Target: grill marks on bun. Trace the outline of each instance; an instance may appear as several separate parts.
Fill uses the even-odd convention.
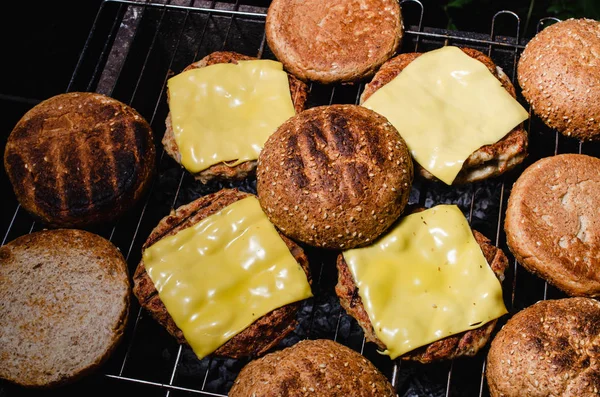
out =
[[[148,184],[154,167],[155,152],[150,126],[134,109],[114,99],[95,93],[70,93],[56,96],[41,103],[28,112],[15,127],[7,143],[4,160],[6,169],[18,199],[27,210],[47,223],[53,225],[84,225],[114,219],[139,198]]]
[[[412,182],[413,169],[411,158],[405,143],[387,119],[368,109],[353,105],[334,105],[311,108],[286,121],[268,140],[260,156],[257,171],[257,189],[260,202],[268,217],[282,232],[290,237],[314,246],[344,249],[366,244],[375,239],[397,219],[407,202]]]

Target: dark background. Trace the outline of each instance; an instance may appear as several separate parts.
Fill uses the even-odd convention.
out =
[[[101,0],[76,1],[72,0],[36,0],[14,2],[0,13],[0,33],[3,55],[0,63],[2,80],[0,87],[0,104],[4,110],[0,123],[1,130],[11,129],[18,119],[9,116],[7,96],[20,98],[9,98],[27,104],[26,99],[40,100],[65,91],[98,9]],[[448,0],[422,0],[425,7],[424,26],[488,33],[492,16],[498,11],[504,9],[514,11],[521,17],[522,37],[530,37],[534,34],[537,20],[545,16],[556,16],[561,18],[586,16],[600,20],[600,3],[596,0]],[[268,1],[250,1],[241,2],[265,5]],[[2,133],[3,138],[8,134]]]
[[[70,80],[102,0],[48,0],[38,1],[14,2],[0,13],[0,36],[2,40],[2,48],[0,95],[0,148],[4,148],[9,133],[23,114],[39,101],[66,91]],[[489,34],[491,18],[500,10],[507,9],[516,12],[521,20],[521,37],[531,37],[535,32],[537,21],[544,16],[555,16],[561,18],[586,16],[600,19],[600,5],[598,0],[565,1],[561,0],[449,0],[422,0],[425,7],[424,26],[477,32]],[[52,395],[82,395],[81,391],[91,394],[90,390],[106,395],[118,387],[119,395],[136,395],[142,386],[117,381],[104,377],[90,377],[77,384],[55,391]],[[3,195],[3,205],[11,209],[17,206],[3,169],[0,175],[0,185]],[[29,395],[38,395],[34,392],[26,393],[21,389],[0,383],[0,397]],[[501,26],[504,21],[501,17],[498,21],[500,31],[514,32],[514,26]],[[241,0],[245,4],[268,5],[268,0],[255,1]],[[11,221],[2,217],[0,224],[4,227]],[[146,396],[152,396],[153,390],[148,389]]]

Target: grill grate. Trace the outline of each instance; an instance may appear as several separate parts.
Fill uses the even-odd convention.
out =
[[[216,50],[230,50],[259,57],[275,59],[265,42],[264,25],[266,8],[253,7],[237,2],[196,1],[190,0],[163,4],[120,0],[106,0],[101,6],[66,91],[97,91],[114,97],[136,108],[151,123],[159,149],[167,110],[165,90],[167,79],[191,63]],[[392,381],[400,396],[489,396],[484,376],[486,348],[475,357],[428,365],[392,361],[378,354],[372,344],[365,342],[361,328],[341,308],[333,290],[336,281],[335,254],[307,248],[314,279],[314,297],[302,305],[299,328],[283,342],[284,347],[306,338],[327,338],[336,340],[364,354]],[[130,320],[125,339],[102,370],[104,381],[114,380],[122,387],[139,387],[153,395],[172,396],[186,395],[225,396],[237,374],[247,361],[217,358],[196,359],[191,349],[178,345],[133,299]],[[474,227],[502,248],[511,260],[503,286],[506,304],[511,314],[541,299],[563,297],[562,293],[518,267],[508,250],[502,226],[504,212],[511,187],[520,170],[540,158],[564,152],[577,152],[600,156],[600,147],[596,144],[580,144],[549,130],[534,116],[526,127],[530,134],[530,154],[522,168],[499,178],[457,188],[416,180],[409,201],[427,207],[441,203],[456,203]],[[255,192],[255,180],[229,184],[214,183],[204,186],[195,181],[161,150],[159,150],[158,172],[144,201],[115,223],[88,229],[109,239],[120,248],[127,260],[132,275],[141,256],[141,246],[155,224],[172,209],[223,187],[237,187],[244,191]],[[424,8],[420,0],[402,0],[406,30],[401,52],[426,51],[445,45],[469,46],[488,54],[514,80],[518,57],[525,45],[518,15],[509,11],[500,11],[492,18],[490,34],[450,31],[423,27]],[[328,86],[313,84],[310,88],[308,107],[337,103],[357,103],[364,84]],[[3,210],[8,223],[1,244],[43,227],[17,205]],[[501,18],[508,25],[513,25],[512,32],[498,32]],[[557,20],[547,17],[539,22],[538,30]],[[506,322],[506,315],[496,329]]]

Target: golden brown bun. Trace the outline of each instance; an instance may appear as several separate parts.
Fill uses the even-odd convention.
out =
[[[401,356],[402,360],[418,361],[424,364],[444,360],[449,360],[464,356],[474,356],[487,342],[496,325],[497,320],[493,320],[478,328],[447,337],[416,349]],[[386,349],[385,344],[376,336],[375,331],[358,292],[358,288],[347,264],[344,259],[343,254],[339,254],[337,259],[338,281],[335,290],[342,306],[350,316],[356,319],[358,323],[363,329],[366,340],[374,343],[382,350]],[[480,247],[488,264],[500,281],[504,281],[504,272],[508,264],[508,260],[502,250],[491,244],[490,240],[477,231],[473,231],[474,237]]]
[[[600,22],[589,19],[570,19],[552,25],[538,33],[527,45],[518,63],[518,78],[524,97],[531,105],[536,114],[550,127],[556,129],[565,135],[582,140],[600,140]]]
[[[500,140],[494,144],[481,147],[469,156],[465,161],[461,170],[454,180],[453,185],[475,182],[500,175],[512,169],[521,163],[527,157],[528,141],[528,135],[521,123]],[[421,53],[405,53],[397,56],[384,63],[372,80],[366,86],[361,98],[361,103],[367,100],[372,94],[392,80],[403,71],[405,67],[421,55]],[[505,89],[516,99],[516,95],[514,87],[507,76],[494,63],[489,57],[479,51],[468,48],[460,48],[464,53],[484,64],[488,69],[502,84]],[[422,176],[428,179],[437,180],[434,176],[415,162],[416,171]]]
[[[367,244],[386,230],[401,214],[408,200],[412,182],[413,170],[412,161],[406,145],[394,127],[382,116],[364,107],[353,105],[333,105],[311,108],[289,119],[268,139],[259,158],[257,170],[257,189],[260,203],[270,220],[285,234],[291,238],[314,246],[337,249],[346,249]]]
[[[331,83],[349,83],[371,76],[379,66],[393,55],[399,46],[403,33],[403,27],[400,7],[397,0],[273,0],[268,10],[266,22],[266,37],[270,48],[286,69],[301,79],[315,81],[326,84]]]
[[[155,149],[150,126],[134,109],[112,98],[100,94],[79,92],[57,95],[38,104],[24,115],[9,136],[4,155],[4,165],[18,200],[27,211],[50,226],[77,227],[114,220],[135,204],[149,186],[155,164]]]
[[[214,355],[236,358],[251,356],[259,356],[276,345],[297,326],[296,314],[302,302],[295,302],[276,309],[259,318],[248,327],[236,335],[215,351]],[[251,195],[234,189],[223,189],[217,192],[202,197],[186,205],[180,207],[172,214],[162,219],[153,230],[143,246],[144,249],[165,237],[175,234],[184,228],[188,228],[233,203]],[[180,343],[187,343],[182,332],[177,326],[163,304],[153,283],[146,271],[142,260],[134,273],[134,294],[142,306]],[[310,283],[311,281],[308,260],[302,249],[295,243],[280,234],[291,253],[304,270]]]
[[[531,272],[541,277],[570,295],[596,297],[600,296],[600,221],[599,213],[600,203],[600,159],[584,155],[574,154],[563,154],[541,159],[527,168],[517,180],[509,197],[504,228],[506,232],[508,246],[519,263]]]
[[[229,393],[229,397],[278,396],[299,397],[304,396],[327,397],[395,397],[396,393],[387,379],[371,362],[355,351],[331,340],[319,339],[321,340],[304,340],[291,347],[267,355],[246,365],[238,375]]]
[[[203,183],[207,183],[212,180],[242,180],[255,172],[257,162],[254,160],[243,162],[234,166],[229,166],[222,162],[214,165],[193,175],[195,179],[199,180]],[[237,64],[238,61],[245,60],[254,60],[258,58],[243,55],[235,52],[223,51],[218,51],[210,54],[198,61],[187,66],[182,72],[221,63],[230,63]],[[293,76],[288,74],[288,79],[292,101],[296,113],[301,112],[304,108],[308,93],[308,88],[306,84]],[[170,112],[166,119],[166,129],[162,141],[164,147],[167,154],[181,165],[181,156],[175,138],[172,126]]]
[[[130,300],[130,287],[126,262],[118,249],[106,239],[85,231],[70,229],[59,229],[38,232],[20,237],[0,248],[0,377],[26,387],[47,388],[70,383],[95,370],[105,362],[121,340],[126,327]]]
[[[590,397],[600,395],[600,303],[590,298],[570,298],[557,300],[541,301],[515,314],[500,331],[492,342],[488,355],[486,374],[491,397],[516,397],[520,396],[535,397],[560,396],[565,397]]]

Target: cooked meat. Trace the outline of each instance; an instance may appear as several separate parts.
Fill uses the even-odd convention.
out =
[[[259,356],[277,344],[297,326],[296,315],[301,303],[296,302],[274,310],[258,319],[247,328],[235,336],[215,351],[214,355],[236,358],[251,356]],[[233,203],[250,195],[234,189],[224,189],[214,193],[200,198],[188,204],[178,208],[174,213],[162,219],[153,230],[143,246],[143,250],[163,238],[174,234],[183,229],[188,228]],[[140,303],[179,343],[186,343],[183,333],[176,325],[160,299],[152,281],[146,271],[142,260],[136,270],[134,277],[134,286],[133,291]],[[296,260],[305,271],[310,282],[310,276],[307,257],[299,246],[281,234],[283,240]]]
[[[521,163],[527,155],[528,141],[528,135],[521,123],[499,141],[491,145],[482,146],[466,159],[461,170],[452,184],[461,184],[473,182],[500,175]],[[405,53],[392,58],[381,67],[370,83],[367,84],[361,98],[361,103],[367,100],[372,94],[395,78],[409,64],[422,54],[420,53]],[[514,86],[500,68],[496,66],[490,58],[477,50],[466,48],[461,48],[467,55],[483,63],[513,97],[516,97]],[[428,179],[437,180],[432,174],[415,162],[415,169],[419,174]]]
[[[229,166],[223,163],[216,164],[200,172],[192,175],[203,183],[207,183],[212,180],[241,180],[254,173],[256,166],[256,160],[243,162],[234,166]],[[200,68],[220,63],[230,63],[237,64],[237,61],[244,60],[252,60],[256,58],[233,52],[221,51],[211,53],[199,61],[191,64],[185,68],[182,72],[197,68]],[[292,101],[297,114],[304,110],[306,100],[308,95],[308,86],[304,83],[292,75],[288,75],[288,79]],[[174,135],[171,122],[170,112],[166,119],[166,129],[162,140],[166,153],[170,155],[174,160],[181,164],[181,156]]]
[[[498,320],[493,320],[479,328],[456,334],[416,349],[402,356],[401,359],[417,361],[423,363],[456,358],[462,356],[473,356],[486,344]],[[364,331],[365,337],[368,341],[373,342],[381,349],[387,349],[382,341],[378,339],[362,302],[352,275],[342,254],[337,257],[338,283],[335,288],[342,306],[348,314],[355,318]],[[508,264],[508,261],[502,250],[492,245],[488,239],[477,231],[473,231],[475,239],[480,246],[486,260],[500,281],[504,279],[504,272]]]

